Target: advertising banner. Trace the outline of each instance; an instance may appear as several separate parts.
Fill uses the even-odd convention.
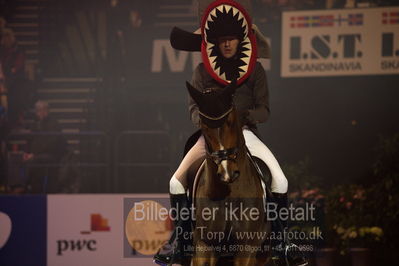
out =
[[[27,265],[36,266],[41,266],[46,265],[46,224],[47,220],[46,209],[46,196],[0,196],[0,265],[5,266],[23,266]]]
[[[284,12],[282,18],[282,36],[281,77],[341,76],[356,75],[368,75],[399,74],[399,7],[384,8],[303,11]]]
[[[48,210],[47,265],[67,266],[74,265],[80,266],[89,265],[105,266],[114,265],[153,265],[152,258],[153,253],[143,252],[141,248],[140,252],[134,251],[128,244],[125,231],[126,213],[130,210],[124,209],[124,202],[126,198],[132,199],[140,197],[140,201],[149,198],[153,198],[157,195],[138,195],[48,195]],[[146,227],[136,223],[131,229],[138,233],[146,234]],[[138,250],[142,244],[133,237],[131,241],[135,243]],[[146,238],[147,242],[143,244],[152,243],[152,239]],[[162,195],[162,198],[167,198],[167,195]],[[169,234],[163,238],[168,239]]]

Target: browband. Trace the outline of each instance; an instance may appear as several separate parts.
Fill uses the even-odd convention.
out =
[[[203,116],[208,119],[216,121],[221,119],[230,113],[233,109],[233,107],[232,107],[223,114],[217,117],[211,117],[205,114],[200,111],[199,110],[199,114]]]

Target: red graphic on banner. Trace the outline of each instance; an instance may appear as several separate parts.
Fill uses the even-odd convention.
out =
[[[91,217],[91,231],[110,231],[110,227],[108,225],[108,219],[104,219],[100,214],[92,214]]]
[[[90,234],[91,232],[100,231],[110,231],[110,227],[108,224],[108,219],[103,218],[101,214],[91,214],[91,230],[89,231],[81,231],[81,234]]]
[[[382,23],[386,25],[390,25],[399,24],[399,11],[395,11],[397,12],[383,12],[382,17]]]

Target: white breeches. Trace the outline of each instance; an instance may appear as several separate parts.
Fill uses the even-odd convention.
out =
[[[246,145],[250,151],[251,155],[259,158],[267,165],[271,173],[272,178],[271,187],[271,192],[282,193],[286,193],[288,189],[288,182],[279,164],[273,154],[261,140],[251,131],[244,128],[243,133]],[[205,146],[205,141],[203,136],[201,136],[196,143],[185,156],[175,173],[173,175],[170,181],[170,194],[180,194],[185,193],[186,188],[184,187],[186,183],[186,174],[189,168],[193,163],[201,158],[205,158],[206,153]]]

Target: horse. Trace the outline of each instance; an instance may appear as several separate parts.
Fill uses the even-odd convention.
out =
[[[194,88],[190,83],[186,83],[189,93],[198,106],[201,120],[201,129],[206,145],[206,157],[203,165],[197,174],[195,190],[193,197],[195,212],[193,235],[193,246],[194,254],[192,260],[193,265],[249,265],[264,265],[268,262],[270,255],[268,238],[271,230],[271,222],[266,220],[264,191],[262,185],[260,175],[245,145],[245,141],[242,131],[241,120],[233,104],[234,93],[237,87],[236,82],[232,80],[230,84],[219,90],[213,90],[203,93]]]

